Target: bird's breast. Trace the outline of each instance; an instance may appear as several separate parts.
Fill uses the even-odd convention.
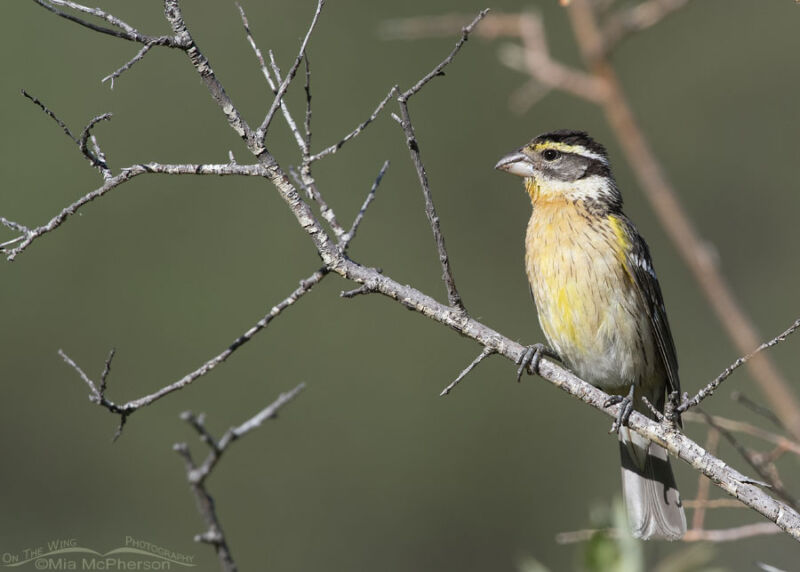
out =
[[[653,369],[653,345],[646,314],[626,266],[625,244],[612,216],[593,214],[578,204],[562,201],[537,201],[527,229],[526,244],[526,270],[536,304],[541,327],[551,346],[580,377],[609,391],[623,390]]]

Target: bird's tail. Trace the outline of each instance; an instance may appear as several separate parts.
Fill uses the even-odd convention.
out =
[[[619,433],[623,493],[629,519],[634,536],[645,540],[651,539],[679,540],[686,531],[686,519],[666,450],[626,427],[621,427]]]

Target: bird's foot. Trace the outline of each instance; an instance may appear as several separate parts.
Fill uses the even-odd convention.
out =
[[[628,420],[633,409],[634,386],[632,384],[627,396],[615,395],[611,396],[604,402],[603,407],[606,408],[617,404],[621,404],[619,411],[615,420],[613,423],[609,433],[615,433],[622,427],[627,424]]]
[[[539,364],[543,356],[558,358],[553,350],[544,344],[540,343],[536,343],[528,347],[526,351],[517,363],[519,365],[516,378],[519,383],[523,374],[526,370],[530,374],[539,374]]]

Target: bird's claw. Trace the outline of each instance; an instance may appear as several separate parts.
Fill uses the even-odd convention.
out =
[[[626,396],[616,395],[612,395],[603,403],[603,407],[606,408],[617,404],[621,404],[619,411],[609,431],[610,434],[618,432],[620,428],[627,424],[629,417],[633,410],[633,402],[634,386],[632,385],[627,395]]]
[[[522,356],[518,362],[519,365],[516,376],[517,382],[520,382],[523,374],[526,370],[530,374],[538,374],[540,361],[545,356],[554,357],[553,351],[547,346],[541,343],[537,343],[528,347],[526,351]]]

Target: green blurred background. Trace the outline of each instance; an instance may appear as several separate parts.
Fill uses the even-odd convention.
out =
[[[279,417],[232,448],[208,482],[233,551],[243,570],[520,570],[520,562],[534,557],[556,571],[582,568],[584,547],[556,545],[556,533],[595,526],[592,517],[619,495],[618,452],[606,418],[533,377],[516,385],[513,364],[497,357],[484,362],[451,396],[441,399],[438,392],[480,352],[476,344],[379,296],[340,299],[351,284],[331,276],[211,375],[133,416],[119,442],[111,443],[117,419],[87,401],[87,388],[56,354],[60,347],[96,377],[111,346],[117,348],[108,395],[119,402],[148,393],[180,377],[223,349],[320,265],[318,256],[275,190],[260,180],[143,176],[95,202],[11,263],[0,263],[2,407],[0,414],[0,552],[13,552],[69,536],[101,552],[117,547],[129,535],[194,556],[202,571],[218,568],[212,550],[191,540],[203,528],[172,443],[187,440],[197,456],[206,451],[178,416],[185,409],[208,412],[208,426],[219,435],[302,380],[308,387]],[[784,329],[798,314],[797,254],[800,7],[791,1],[699,1],[622,45],[613,58],[637,115],[687,211],[719,256],[719,264],[765,339]],[[497,63],[502,42],[470,41],[450,69],[411,101],[411,109],[460,290],[472,315],[524,344],[542,340],[522,268],[522,238],[530,207],[518,181],[491,169],[498,157],[543,131],[564,127],[586,129],[608,147],[629,213],[651,244],[675,335],[685,389],[694,391],[738,356],[655,218],[597,107],[554,92],[522,116],[509,111],[508,98],[527,78]],[[0,89],[1,216],[35,227],[101,180],[54,123],[18,93],[23,87],[56,111],[77,133],[93,115],[113,111],[114,119],[94,129],[114,169],[136,162],[225,162],[229,149],[244,163],[248,155],[181,53],[156,49],[110,88],[99,81],[134,55],[139,46],[85,30],[25,1],[6,2],[0,30],[4,75]],[[409,86],[447,54],[455,38],[387,42],[377,33],[385,19],[456,12],[470,14],[488,5],[474,0],[385,2],[329,1],[310,46],[316,150],[335,142],[366,117],[393,84]],[[316,167],[317,182],[342,221],[352,220],[383,160],[393,163],[350,251],[353,258],[443,300],[440,270],[412,166],[399,128],[385,113],[364,135]],[[250,122],[257,124],[270,100],[232,2],[184,2],[187,22],[225,87]],[[313,1],[243,2],[256,38],[287,70],[314,9]],[[798,544],[780,535],[716,546],[712,562],[722,569],[751,570],[757,560],[788,569],[797,565]],[[545,19],[551,51],[564,62],[580,64],[566,15],[555,1],[503,1],[488,6],[497,11],[538,10]],[[146,33],[168,33],[160,1],[102,3]],[[762,399],[747,372],[740,371],[708,405],[710,411],[761,423],[727,398],[733,388]],[[283,166],[299,163],[293,141],[279,116],[268,139]],[[797,391],[798,339],[771,351]],[[708,527],[726,527],[760,520],[753,512],[727,509],[710,513]],[[688,546],[650,543],[646,548],[649,566]],[[693,499],[698,481],[694,472],[676,462],[684,497]],[[302,109],[302,83],[295,84],[287,99],[298,117]],[[794,460],[780,465],[790,490],[800,474]],[[720,453],[741,470],[752,471],[724,444]],[[689,424],[687,433],[702,443],[706,429]]]

